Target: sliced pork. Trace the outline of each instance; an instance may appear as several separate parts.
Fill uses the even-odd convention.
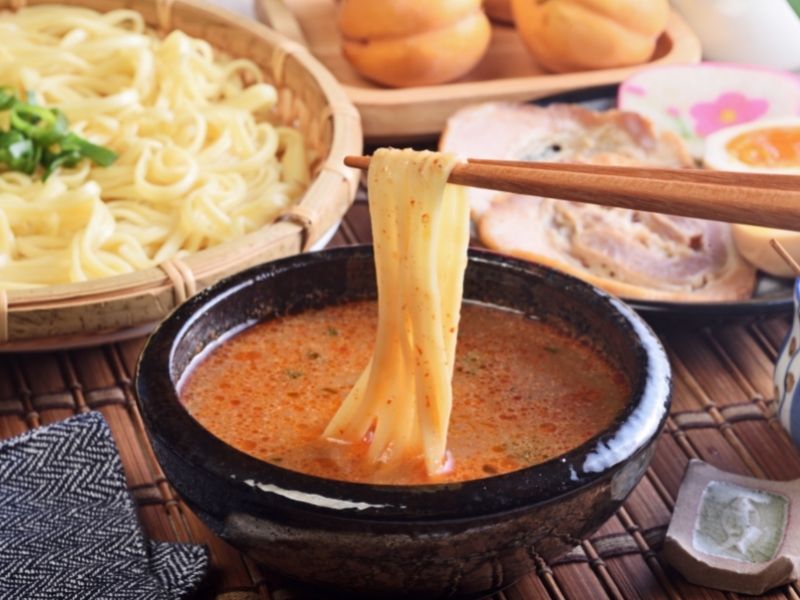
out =
[[[625,298],[676,301],[719,301],[743,299],[752,293],[756,271],[740,257],[733,243],[729,224],[530,196],[512,195],[474,189],[469,191],[472,211],[481,241],[489,248],[559,268]],[[451,118],[440,145],[443,150],[455,152],[464,157],[562,161],[612,165],[650,165],[670,167],[691,166],[691,159],[681,140],[672,134],[657,134],[648,121],[638,115],[619,111],[596,112],[570,105],[553,105],[547,108],[505,103],[492,103],[464,109]]]
[[[647,213],[521,195],[502,195],[493,199],[492,206],[478,222],[480,239],[489,247],[504,253],[549,265],[579,277],[612,293],[627,298],[673,301],[724,301],[745,298],[751,294],[754,282],[754,269],[737,254],[728,224],[661,215],[662,219],[654,222]]]

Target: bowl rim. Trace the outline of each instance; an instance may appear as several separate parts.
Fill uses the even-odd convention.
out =
[[[636,371],[642,373],[628,403],[611,425],[578,447],[552,459],[511,472],[468,481],[419,485],[395,485],[360,483],[326,479],[294,471],[257,459],[225,443],[197,422],[179,400],[172,367],[175,350],[181,337],[220,302],[260,281],[322,262],[372,258],[372,245],[357,245],[291,256],[234,274],[201,291],[172,312],[149,337],[139,357],[134,379],[134,388],[147,433],[156,446],[164,446],[188,465],[201,470],[242,498],[247,505],[266,511],[311,512],[328,516],[395,522],[461,519],[488,516],[554,501],[612,475],[655,441],[667,418],[671,397],[671,369],[664,349],[651,327],[624,302],[578,279],[545,266],[481,250],[469,249],[469,263],[512,271],[523,276],[543,278],[546,284],[562,286],[581,300],[598,302],[636,346]]]

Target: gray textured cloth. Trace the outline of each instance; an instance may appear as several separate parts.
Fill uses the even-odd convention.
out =
[[[120,459],[107,425],[100,413],[92,412],[36,429],[0,443],[0,599],[61,599],[169,600],[182,598],[196,587],[208,567],[208,554],[203,546],[148,541],[144,538],[127,487]]]

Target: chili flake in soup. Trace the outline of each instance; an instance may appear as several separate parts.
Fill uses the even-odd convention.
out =
[[[368,443],[344,444],[322,439],[321,434],[369,360],[375,340],[377,305],[365,300],[258,323],[212,349],[185,378],[180,388],[182,402],[198,421],[217,437],[246,453],[282,467],[322,477],[357,482],[412,484],[469,480],[512,471],[547,460],[576,447],[610,425],[630,395],[628,381],[600,353],[541,322],[508,311],[467,303],[462,308],[453,384],[453,407],[448,438],[453,467],[433,480],[426,473],[422,459],[389,469],[365,460]]]

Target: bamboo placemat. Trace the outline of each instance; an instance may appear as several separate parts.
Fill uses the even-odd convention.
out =
[[[785,318],[773,320],[696,329],[670,327],[659,331],[669,351],[675,371],[675,391],[672,413],[646,476],[618,512],[597,533],[566,556],[551,564],[540,564],[538,571],[497,596],[495,600],[635,598],[733,598],[737,596],[690,585],[659,558],[659,551],[687,460],[697,456],[723,469],[744,474],[777,479],[800,478],[800,454],[772,415],[772,365],[789,323]],[[132,395],[131,378],[142,339],[95,348],[59,353],[0,355],[0,439],[89,410],[102,411],[115,437],[146,535],[159,540],[204,543],[210,547],[214,566],[198,597],[226,600],[287,600],[311,597],[264,571],[208,531],[170,488],[151,451]],[[370,241],[366,204],[357,201],[332,243],[336,245]],[[794,583],[764,597],[800,600],[800,587]]]

